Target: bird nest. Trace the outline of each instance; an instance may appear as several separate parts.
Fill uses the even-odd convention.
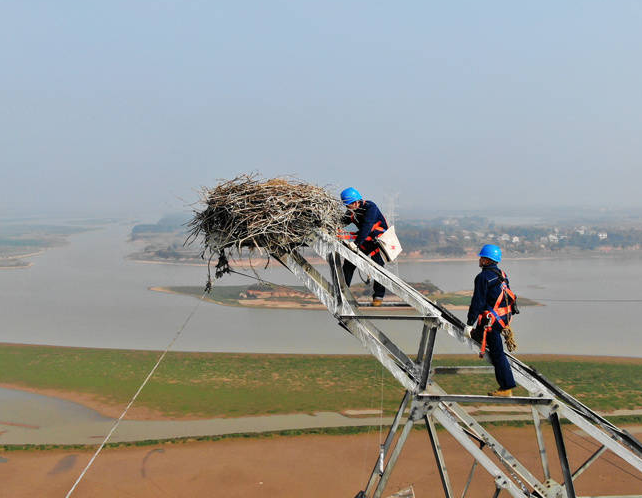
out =
[[[216,269],[216,278],[229,271],[227,256],[234,252],[240,255],[242,249],[265,251],[268,257],[282,254],[305,244],[315,232],[320,230],[334,235],[342,227],[341,219],[345,211],[340,201],[323,188],[291,178],[262,179],[257,174],[245,174],[228,181],[223,181],[213,189],[204,188],[200,195],[204,210],[194,210],[194,217],[188,224],[187,244],[202,239],[202,257],[211,261],[215,255],[219,258]]]

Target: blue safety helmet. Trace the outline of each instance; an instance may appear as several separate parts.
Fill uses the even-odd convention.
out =
[[[502,255],[500,247],[496,245],[492,244],[485,244],[481,249],[478,256],[487,258],[494,261],[497,263],[501,262]]]
[[[356,201],[362,200],[362,195],[354,188],[350,187],[345,189],[341,193],[341,199],[345,205],[351,204]]]

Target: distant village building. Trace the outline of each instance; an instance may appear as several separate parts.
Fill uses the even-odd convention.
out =
[[[519,243],[520,240],[518,236],[513,236],[512,239],[512,243],[516,244]]]
[[[600,232],[597,234],[600,240],[606,240],[608,236],[609,235],[605,232]]]
[[[238,297],[258,299],[283,298],[305,298],[310,296],[309,292],[301,291],[284,286],[259,284],[255,284],[248,287],[245,293],[241,292]]]
[[[507,234],[502,234],[499,239],[502,241],[507,242],[510,240],[510,236]]]
[[[553,234],[549,234],[548,237],[549,242],[553,243],[557,243],[559,240],[557,235]]]

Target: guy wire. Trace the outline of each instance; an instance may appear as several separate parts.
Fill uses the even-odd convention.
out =
[[[142,390],[154,373],[168,352],[177,340],[200,305],[205,295],[205,291],[195,306],[190,313],[169,344],[160,356],[156,363],[147,376],[120,416],[115,422],[107,435],[73,485],[67,494],[65,498],[69,498],[97,457],[104,447],[107,442],[115,431]]]

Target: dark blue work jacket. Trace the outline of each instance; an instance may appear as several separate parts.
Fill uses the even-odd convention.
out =
[[[486,311],[492,311],[501,292],[501,279],[496,272],[501,272],[495,263],[483,268],[481,272],[475,277],[474,286],[474,291],[466,320],[468,325],[475,325],[480,314]],[[508,278],[505,281],[508,286]]]
[[[357,226],[358,230],[355,242],[360,247],[368,237],[375,238],[382,234],[388,227],[387,223],[382,213],[374,202],[366,200],[354,211],[348,210],[342,219],[344,226],[353,223]]]

